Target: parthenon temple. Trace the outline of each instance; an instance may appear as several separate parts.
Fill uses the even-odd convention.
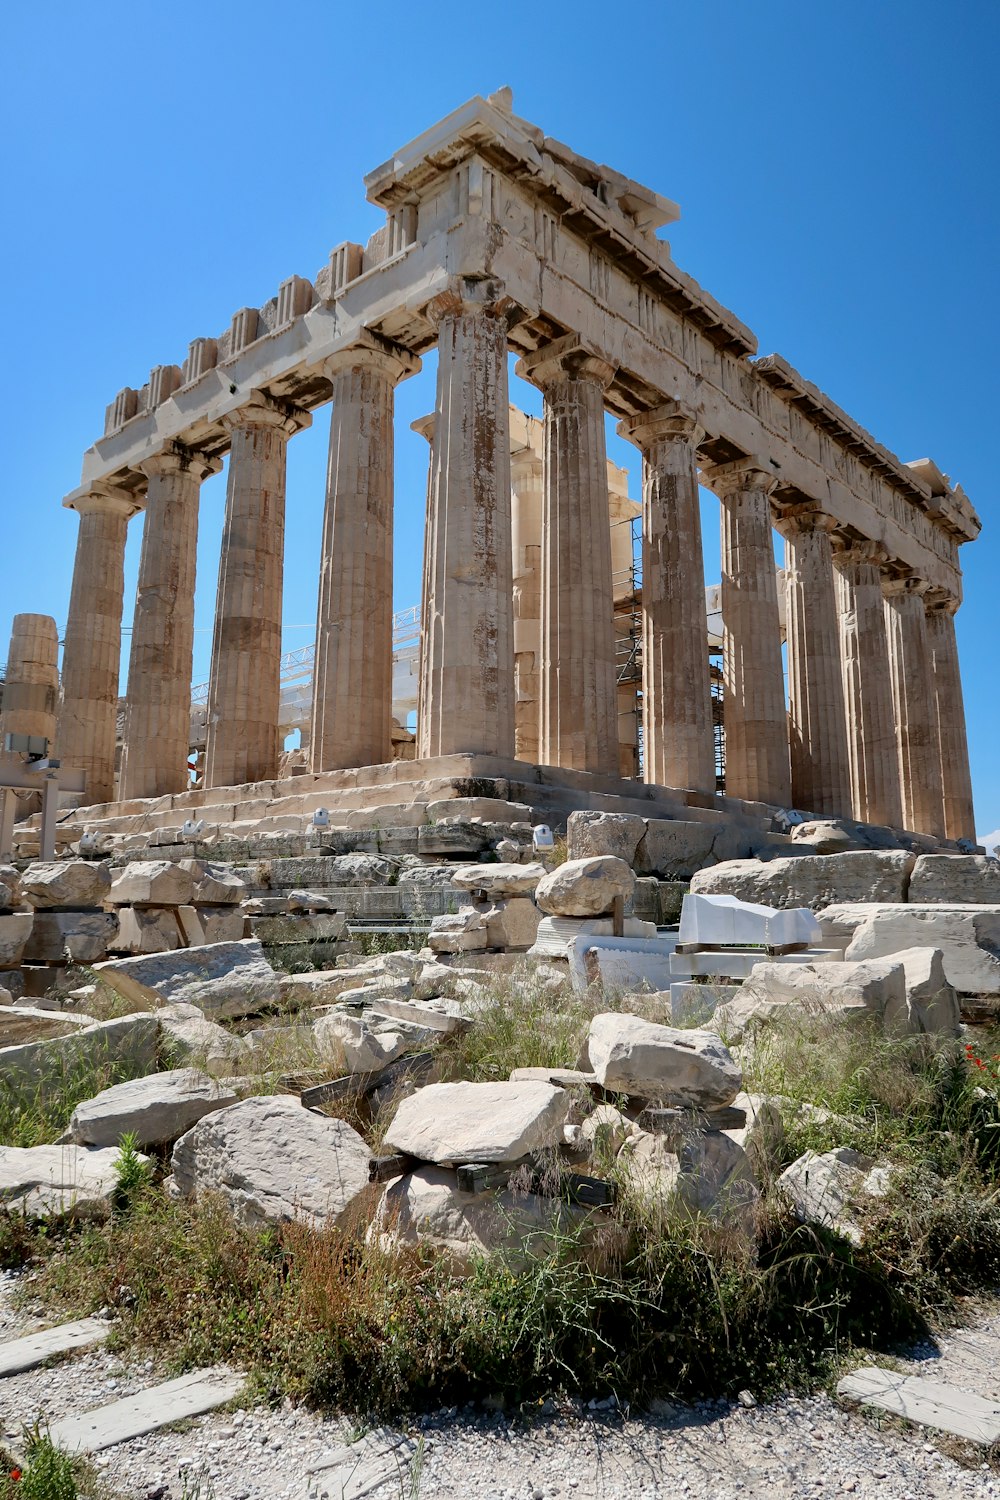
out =
[[[777,809],[886,826],[951,842],[975,837],[955,620],[963,590],[958,547],[978,537],[980,522],[966,495],[928,458],[903,463],[777,354],[759,357],[753,333],[676,265],[659,231],[680,216],[675,204],[608,167],[585,159],[515,114],[508,89],[464,104],[366,176],[367,197],[386,217],[367,244],[340,242],[314,281],[292,274],[262,307],[241,307],[221,334],[194,338],[182,363],[156,364],[142,389],[123,388],[108,405],[103,434],[85,454],[81,484],[63,502],[80,520],[56,705],[56,639],[40,616],[17,617],[2,728],[47,739],[62,767],[82,773],[83,791],[62,791],[64,835],[175,826],[186,820],[280,829],[304,826],[319,807],[345,828],[363,812],[474,794],[550,812],[585,806],[678,815],[695,808],[767,823]],[[287,446],[327,407],[330,432],[315,652],[303,763],[289,773],[281,720],[282,588]],[[417,727],[407,736],[393,713],[394,391],[437,346],[434,411],[416,425],[429,442],[422,593],[413,662]],[[229,458],[203,752],[192,780],[192,670],[199,489]],[[698,485],[715,492],[721,511],[721,684],[712,688]],[[626,589],[632,542],[612,556],[637,507],[607,456],[607,412],[642,456],[641,561]],[[143,530],[122,723],[119,712],[126,533],[141,512]],[[540,422],[510,407],[509,357],[542,397]],[[775,570],[773,527],[784,537],[784,576]],[[628,610],[635,609],[635,650],[623,651]]]

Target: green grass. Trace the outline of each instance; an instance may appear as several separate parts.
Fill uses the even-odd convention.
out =
[[[30,1147],[53,1142],[65,1131],[76,1105],[91,1098],[112,1085],[141,1076],[150,1070],[131,1059],[114,1056],[109,1045],[98,1056],[64,1059],[55,1058],[40,1068],[34,1077],[0,1075],[0,1146]]]

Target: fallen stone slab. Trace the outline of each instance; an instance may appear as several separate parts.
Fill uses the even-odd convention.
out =
[[[588,1038],[589,1063],[604,1089],[696,1109],[712,1110],[730,1105],[742,1086],[742,1073],[718,1035],[713,1032],[672,1028],[619,1012],[606,1012],[593,1017]]]
[[[243,1072],[251,1063],[251,1051],[244,1039],[228,1031],[217,1023],[209,1020],[198,1006],[180,1003],[171,1003],[157,1009],[153,1020],[162,1038],[164,1055],[175,1066],[194,1065],[215,1077],[222,1077]]]
[[[535,899],[540,909],[548,915],[581,918],[600,917],[611,912],[615,901],[620,898],[626,907],[631,902],[636,876],[623,860],[609,855],[576,860],[568,860],[544,876],[536,888]]]
[[[719,831],[718,825],[708,822],[661,819],[649,819],[646,823],[646,830],[636,852],[634,863],[638,872],[644,875],[654,874],[670,879],[689,879],[694,873],[712,862],[714,845]]]
[[[381,1428],[367,1434],[356,1442],[325,1452],[307,1466],[306,1473],[309,1477],[295,1494],[295,1500],[362,1500],[390,1480],[398,1482],[400,1493],[416,1493],[410,1475],[411,1464],[417,1452],[417,1443],[406,1435],[386,1428]]]
[[[571,813],[567,821],[567,852],[571,860],[609,855],[620,859],[630,866],[635,866],[637,849],[646,835],[646,822],[641,816],[592,810],[580,810]]]
[[[191,874],[182,864],[165,860],[133,862],[125,866],[112,882],[108,899],[116,906],[153,905],[164,907],[192,904],[194,883]]]
[[[760,861],[755,859],[730,861],[696,872],[691,879],[691,893],[732,895],[744,901],[780,908],[808,907],[816,912],[835,903],[854,902],[904,903],[915,856],[903,851],[864,851],[825,855],[804,855]]]
[[[178,1422],[211,1412],[235,1399],[243,1389],[246,1377],[222,1365],[190,1373],[101,1407],[52,1422],[48,1434],[54,1447],[70,1454],[94,1453],[143,1436]]]
[[[819,912],[825,941],[846,943],[846,956],[852,960],[887,957],[912,948],[935,948],[941,951],[945,977],[960,995],[1000,995],[1000,905],[888,904],[836,903]]]
[[[957,992],[947,979],[942,951],[936,948],[911,948],[891,955],[884,961],[902,964],[904,970],[906,995],[906,1011],[897,1015],[888,1007],[884,1018],[887,1030],[896,1030],[909,1034],[923,1034],[953,1037],[958,1034],[962,1018]]]
[[[407,1042],[399,1031],[380,1034],[358,1017],[337,1011],[315,1021],[313,1033],[319,1051],[340,1064],[341,1058],[348,1073],[374,1074],[386,1067],[406,1050]]]
[[[865,1199],[884,1195],[889,1186],[890,1168],[851,1148],[844,1147],[821,1154],[808,1151],[794,1161],[777,1179],[776,1187],[801,1221],[835,1231],[859,1246],[863,1242],[863,1233],[858,1220],[858,1209]]]
[[[98,1068],[112,1063],[135,1073],[149,1073],[156,1068],[159,1039],[159,1029],[155,1017],[145,1014],[135,1014],[97,1023],[68,1035],[0,1048],[0,1089],[6,1102],[11,1103],[21,1097],[29,1099],[36,1094],[40,1078],[52,1086],[86,1068]]]
[[[253,917],[249,920],[254,938],[265,944],[278,946],[338,940],[343,934],[347,919],[345,913],[331,912],[320,912]]]
[[[91,1347],[106,1340],[111,1330],[111,1323],[101,1318],[85,1318],[66,1323],[19,1338],[0,1343],[0,1379],[34,1369],[60,1355]]]
[[[132,1002],[156,1006],[168,1003],[196,1004],[209,1018],[239,1017],[253,1014],[280,1001],[282,993],[281,981],[268,961],[258,940],[252,939],[236,942],[215,944],[178,952],[108,961],[94,966],[98,979]]]
[[[494,898],[490,905],[483,908],[487,934],[487,946],[492,949],[527,951],[535,942],[542,913],[529,897]]]
[[[134,1133],[141,1147],[161,1146],[175,1141],[205,1115],[235,1103],[237,1096],[197,1069],[181,1068],[118,1084],[77,1105],[70,1120],[69,1131],[74,1141],[89,1146],[117,1146],[124,1132]]]
[[[585,918],[545,916],[539,923],[534,944],[528,951],[530,957],[539,957],[569,959],[572,966],[574,950],[586,938],[612,938],[613,924],[611,917]],[[626,916],[623,926],[624,937],[628,939],[656,940],[657,930],[653,923]],[[580,971],[583,976],[583,961],[580,957]],[[582,988],[587,983],[584,976]]]
[[[428,935],[428,946],[433,953],[448,953],[483,950],[487,947],[488,937],[486,919],[482,912],[468,906],[460,909],[457,913],[440,915],[433,918]]]
[[[86,1214],[107,1209],[117,1185],[116,1165],[119,1153],[117,1149],[94,1149],[74,1144],[61,1144],[26,1148],[0,1147],[0,1200],[8,1207],[33,1217],[70,1214]]]
[[[298,1220],[319,1228],[329,1223],[348,1224],[356,1204],[368,1188],[369,1145],[344,1120],[328,1118],[304,1108],[297,1098],[279,1095],[268,1097],[252,1097],[202,1119],[175,1144],[172,1159],[174,1181],[182,1198],[206,1191],[221,1194],[238,1221],[256,1229],[274,1221]]]
[[[466,1031],[473,1023],[471,1019],[460,1012],[457,1007],[447,1009],[428,1004],[388,998],[375,999],[371,1004],[371,1013],[425,1028],[444,1034]]]
[[[66,961],[89,964],[105,958],[117,935],[118,921],[116,914],[99,911],[57,911],[42,909],[35,912],[31,930],[24,948],[24,961],[30,963],[50,963]]]
[[[16,968],[21,964],[25,949],[31,934],[34,917],[33,912],[14,912],[0,915],[0,969]]]
[[[286,901],[287,911],[292,914],[333,912],[337,909],[333,898],[322,892],[300,889],[289,891]],[[277,915],[277,912],[267,911],[264,915]]]
[[[844,1400],[875,1408],[904,1419],[916,1425],[928,1427],[983,1446],[992,1446],[1000,1441],[1000,1405],[945,1382],[907,1375],[878,1366],[866,1366],[842,1378],[837,1384],[837,1395]]]
[[[0,912],[10,910],[18,906],[21,899],[21,877],[19,871],[13,866],[0,863]]]
[[[242,940],[244,935],[244,916],[241,908],[233,905],[203,906],[184,905],[175,908],[177,919],[188,947],[195,947]]]
[[[667,1215],[679,1214],[708,1221],[717,1230],[749,1240],[754,1235],[756,1214],[760,1194],[749,1158],[744,1148],[721,1131],[698,1131],[687,1136],[679,1146],[668,1137],[640,1131],[629,1132],[617,1159],[633,1190],[642,1196],[658,1199]]]
[[[726,1034],[734,1035],[734,1021],[738,1012],[744,1027],[752,1021],[761,1022],[783,1016],[802,1019],[818,1016],[851,1019],[865,1014],[883,1023],[888,1011],[891,1028],[907,1027],[906,975],[902,963],[892,959],[834,963],[756,963],[735,1000],[725,1008]],[[717,1020],[723,1025],[723,1017],[717,1013]]]
[[[191,877],[192,885],[191,905],[215,906],[238,905],[246,896],[246,884],[229,865],[185,858],[179,862],[181,869]]]
[[[110,945],[116,953],[136,955],[174,951],[186,945],[185,935],[175,914],[180,908],[136,908],[125,906],[118,908],[117,921],[118,929]]]
[[[571,1102],[571,1094],[544,1081],[519,1083],[484,1083],[462,1082],[431,1084],[401,1102],[385,1136],[386,1148],[424,1161],[450,1166],[470,1162],[497,1163],[515,1162],[532,1152],[559,1145]]]
[[[541,879],[545,876],[545,867],[540,863],[485,863],[455,866],[450,873],[450,884],[460,891],[480,891],[487,897],[511,897],[532,895]]]
[[[107,897],[111,886],[111,873],[107,864],[83,860],[64,860],[30,864],[21,877],[21,896],[35,909],[66,908],[99,908]]]
[[[575,989],[583,989],[590,985],[600,985],[608,996],[643,989],[660,993],[669,988],[671,981],[671,958],[676,945],[676,937],[661,937],[648,940],[597,936],[579,939],[571,959],[571,973]],[[582,969],[582,983],[578,983],[578,974]]]
[[[908,900],[915,904],[967,904],[1000,905],[1000,860],[982,855],[946,855],[928,854],[918,857],[911,876]]]
[[[731,895],[690,893],[683,899],[678,939],[681,944],[712,948],[727,946],[758,945],[769,948],[792,946],[808,947],[821,941],[821,931],[814,913],[807,907],[784,909],[743,901]]]

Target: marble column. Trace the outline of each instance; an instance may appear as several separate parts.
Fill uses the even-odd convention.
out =
[[[618,431],[638,445],[643,452],[642,567],[644,780],[649,783],[714,793],[716,782],[697,465],[697,450],[705,430],[673,401],[620,423]]]
[[[319,593],[311,737],[311,768],[313,772],[386,763],[392,759],[393,456],[394,389],[399,380],[418,371],[421,362],[405,350],[370,339],[327,360],[322,369],[332,383],[332,407]]]
[[[34,614],[17,614],[13,619],[0,712],[0,750],[6,734],[25,735],[47,739],[55,754],[55,733],[58,702],[58,634],[55,622],[50,616]]]
[[[927,598],[926,632],[931,656],[935,711],[943,796],[944,830],[947,838],[953,840],[965,838],[976,841],[975,824],[964,705],[955,624],[958,601],[936,592]]]
[[[412,430],[424,437],[429,446],[428,467],[425,502],[424,544],[421,583],[420,627],[418,653],[417,709],[416,723],[417,739],[415,750],[418,755],[420,726],[423,721],[423,704],[426,692],[425,681],[429,666],[427,646],[428,635],[424,628],[424,622],[428,617],[428,594],[430,574],[430,550],[432,535],[432,510],[434,467],[433,462],[433,449],[436,426],[436,414],[430,413],[410,424]]]
[[[514,753],[514,701],[510,470],[508,425],[507,338],[510,308],[496,282],[470,280],[436,298],[426,311],[438,330],[438,373],[425,560],[418,757],[423,758],[466,752],[512,758]]]
[[[903,825],[907,830],[944,837],[944,811],[936,703],[924,600],[929,585],[913,576],[882,579],[890,672],[895,717]]]
[[[702,480],[719,496],[721,525],[721,601],[723,628],[723,705],[725,740],[725,791],[732,796],[787,808],[791,800],[787,718],[770,497],[775,484],[774,476],[748,459],[701,468]]]
[[[611,775],[618,774],[617,690],[604,405],[604,393],[614,374],[613,366],[571,334],[520,360],[517,372],[544,391],[543,507],[542,511],[539,763]]]
[[[891,680],[880,571],[887,559],[886,551],[873,541],[835,547],[834,562],[837,572],[841,648],[847,733],[847,745],[853,816],[863,822],[900,828],[903,821]]]
[[[119,796],[123,800],[179,793],[188,788],[195,578],[200,490],[202,480],[222,466],[175,443],[140,466],[148,481],[140,564],[130,652]]]
[[[279,712],[286,460],[288,438],[311,423],[309,414],[257,392],[249,404],[225,419],[231,443],[209,688],[205,783],[210,788],[265,781],[277,775],[280,755]]]
[[[541,691],[542,516],[544,495],[542,422],[513,409],[510,414],[511,430],[512,540],[514,623],[515,719],[515,758],[538,764]]]
[[[108,487],[95,486],[87,496],[74,500],[72,507],[79,513],[80,523],[63,654],[61,703],[56,737],[60,758],[67,767],[81,769],[86,773],[86,801],[89,806],[114,800],[116,729],[121,646],[121,626],[124,591],[124,557],[128,520],[141,507],[131,494]]]
[[[837,602],[830,536],[836,524],[834,518],[814,509],[797,507],[787,510],[778,523],[785,540],[786,630],[788,661],[789,721],[792,797],[795,808],[823,817],[845,817],[851,813],[851,798]]]

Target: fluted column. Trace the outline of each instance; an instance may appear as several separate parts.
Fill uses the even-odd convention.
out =
[[[200,486],[204,478],[222,465],[172,443],[163,452],[140,465],[148,481],[138,584],[131,642],[119,794],[122,800],[179,793],[188,787],[195,578]]]
[[[13,619],[0,712],[0,750],[5,734],[25,735],[47,739],[55,752],[55,731],[58,702],[58,634],[55,622],[50,616],[34,614],[17,614]]]
[[[423,625],[428,617],[428,593],[430,585],[430,551],[432,539],[432,511],[434,468],[433,461],[433,449],[436,426],[436,414],[430,413],[410,424],[412,430],[425,438],[430,448],[425,499],[425,518],[423,536],[423,559],[421,583],[420,627],[418,649],[417,716],[417,754],[419,750],[420,725],[424,722],[423,705],[426,693],[425,679],[429,669],[428,634]]]
[[[311,738],[311,768],[313,772],[386,763],[392,759],[393,444],[394,389],[399,380],[418,371],[421,362],[406,351],[370,339],[327,360],[322,369],[332,382],[332,407],[318,609]]]
[[[975,824],[964,705],[955,624],[958,600],[934,592],[927,600],[927,637],[931,655],[934,702],[942,782],[945,837],[954,840],[965,838],[975,841]]]
[[[725,788],[728,795],[784,807],[791,801],[787,722],[770,498],[775,482],[774,476],[748,460],[701,467],[702,482],[710,486],[720,499],[725,757]]]
[[[82,769],[86,775],[86,800],[89,805],[111,801],[115,794],[115,750],[124,585],[124,557],[128,521],[140,507],[132,495],[107,487],[95,487],[88,495],[72,502],[80,521],[63,656],[61,701],[57,734],[58,752],[65,766]]]
[[[911,576],[883,580],[890,673],[895,717],[903,825],[908,830],[944,837],[944,811],[936,703],[924,601],[929,586],[919,578]]]
[[[604,420],[604,393],[614,374],[614,366],[571,334],[520,360],[517,372],[541,388],[544,396],[540,702],[538,762],[611,775],[618,774],[617,691],[606,447]]]
[[[542,423],[523,413],[511,410],[512,557],[513,567],[515,703],[515,758],[531,763],[538,763],[541,689],[541,645],[542,517],[544,492]]]
[[[714,793],[716,784],[696,450],[705,433],[694,417],[672,402],[619,424],[619,433],[638,444],[643,454],[642,571],[644,780],[650,783]]]
[[[510,482],[507,378],[508,305],[497,283],[468,281],[435,299],[427,313],[438,329],[438,362],[435,433],[432,443],[428,526],[425,546],[418,753],[421,758],[471,751],[510,759],[514,752],[514,715]]]
[[[785,512],[778,525],[785,538],[786,633],[788,656],[789,721],[792,797],[795,807],[819,815],[841,817],[850,815],[851,801],[838,614],[832,556],[831,534],[836,524],[834,518],[814,509],[796,507]]]
[[[903,822],[890,669],[880,573],[888,555],[876,542],[867,541],[835,548],[834,561],[837,572],[848,755],[853,814],[859,821],[899,828]]]

